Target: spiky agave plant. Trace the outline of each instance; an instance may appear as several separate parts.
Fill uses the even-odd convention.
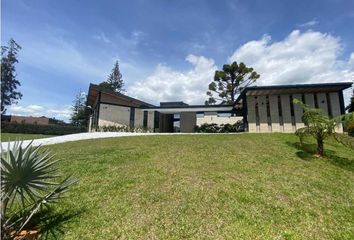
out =
[[[1,230],[2,239],[10,238],[10,232],[18,233],[28,224],[34,215],[40,211],[43,207],[47,207],[52,203],[57,202],[61,197],[63,193],[67,191],[69,186],[76,182],[70,176],[61,181],[57,181],[58,178],[56,165],[57,161],[53,161],[53,155],[47,150],[43,150],[40,146],[34,147],[31,142],[27,146],[23,146],[23,142],[17,141],[11,147],[9,142],[7,150],[1,149]]]

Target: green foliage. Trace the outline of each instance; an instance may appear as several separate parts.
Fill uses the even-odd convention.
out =
[[[5,151],[1,151],[1,224],[1,229],[2,239],[6,239],[10,237],[10,232],[14,231],[17,233],[23,229],[31,220],[34,215],[41,211],[43,207],[49,207],[52,203],[56,203],[61,197],[75,181],[69,177],[59,181],[55,166],[56,162],[53,158],[49,151],[43,150],[39,147],[34,147],[29,144],[23,147],[23,143],[17,141]]]
[[[294,99],[294,104],[298,104],[303,108],[304,112],[302,118],[302,120],[306,126],[302,128],[296,130],[296,135],[300,136],[299,137],[301,142],[306,135],[311,135],[316,139],[317,143],[317,154],[323,157],[324,153],[324,140],[335,133],[335,127],[338,123],[338,119],[331,119],[326,115],[319,109],[314,108],[310,108],[309,106],[304,104],[300,101],[298,99]]]
[[[122,73],[121,75],[119,67],[119,63],[120,62],[116,61],[113,68],[111,73],[108,77],[107,81],[102,82],[98,85],[104,88],[109,89],[116,92],[124,92],[123,86],[124,88],[124,83],[122,77]]]
[[[153,132],[153,130],[146,128],[137,127],[133,128],[125,125],[121,125],[117,126],[112,125],[110,126],[102,126],[97,129],[97,131],[104,132],[131,132],[142,133],[146,133]]]
[[[69,125],[56,125],[52,124],[46,125],[24,124],[20,123],[16,123],[2,122],[1,125],[2,128],[1,131],[7,133],[13,133],[34,134],[56,135],[64,135],[77,133],[86,132],[87,130],[86,128]]]
[[[22,48],[17,44],[14,39],[10,39],[8,46],[1,46],[1,114],[4,114],[6,111],[6,107],[12,104],[16,104],[18,100],[22,98],[22,94],[16,89],[21,85],[19,80],[15,77],[17,77],[15,66],[16,63],[18,63],[17,55],[19,50]]]
[[[350,100],[350,102],[348,106],[347,105],[346,109],[349,113],[354,112],[354,91],[353,89],[353,94]]]
[[[243,132],[244,130],[242,121],[239,121],[234,124],[224,124],[220,125],[213,123],[210,124],[206,123],[205,123],[200,126],[196,126],[194,130],[199,133],[226,133],[239,132]]]
[[[86,128],[88,125],[90,114],[90,110],[86,105],[87,97],[85,93],[81,92],[76,96],[76,99],[74,100],[74,104],[72,108],[72,113],[71,118],[70,120],[72,125],[79,127]]]
[[[251,68],[247,67],[244,63],[237,64],[237,62],[233,62],[231,65],[227,64],[223,65],[223,70],[215,72],[214,81],[209,84],[209,91],[206,92],[209,98],[204,104],[215,104],[218,100],[222,104],[234,104],[237,96],[241,91],[244,88],[254,83],[260,76],[258,73]],[[215,98],[214,93],[216,96]]]
[[[350,121],[349,121],[346,126],[349,137],[350,136],[354,137],[354,120]]]

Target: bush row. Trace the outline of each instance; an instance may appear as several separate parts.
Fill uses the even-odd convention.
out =
[[[2,122],[1,125],[1,131],[5,133],[13,133],[34,134],[56,135],[62,135],[86,132],[87,130],[86,128],[78,127],[70,125],[57,125],[51,124],[47,125],[27,124],[20,124],[16,123]]]
[[[138,127],[133,128],[125,125],[122,125],[118,126],[102,126],[97,129],[96,130],[96,131],[103,132],[131,132],[142,133],[146,133],[153,132],[151,129]]]
[[[244,130],[244,126],[242,121],[239,121],[234,124],[225,124],[219,125],[214,123],[210,124],[205,123],[200,126],[196,126],[195,128],[195,132],[202,133],[226,133],[239,132],[243,132]]]

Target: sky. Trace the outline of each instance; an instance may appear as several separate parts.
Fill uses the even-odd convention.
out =
[[[1,9],[1,45],[6,45],[9,39],[13,38],[22,48],[19,54],[19,62],[16,67],[23,97],[17,104],[10,107],[7,113],[18,115],[46,116],[69,121],[72,103],[79,92],[87,92],[90,83],[99,83],[105,80],[112,69],[114,62],[118,59],[125,86],[126,94],[154,104],[164,101],[183,101],[190,104],[203,104],[207,97],[205,93],[217,69],[221,69],[223,65],[234,61],[243,62],[248,66],[253,67],[261,76],[256,85],[264,85],[353,81],[354,77],[354,0],[299,0],[295,1],[279,0],[252,0],[248,1],[230,0],[169,0],[131,0],[127,1],[105,0],[63,0],[59,1],[41,0],[2,0]],[[344,93],[347,103],[351,93],[351,89]]]

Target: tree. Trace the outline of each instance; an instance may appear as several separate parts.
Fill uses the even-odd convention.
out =
[[[124,86],[122,75],[120,72],[119,65],[118,61],[116,61],[112,70],[111,74],[109,74],[107,81],[102,82],[98,85],[100,86],[111,90],[117,92],[124,92],[123,86]]]
[[[72,125],[82,127],[87,127],[90,113],[89,110],[86,105],[86,101],[87,97],[86,94],[80,91],[77,95],[72,108],[73,111],[70,120]]]
[[[344,118],[353,118],[354,114],[350,113],[343,116],[339,116],[331,119],[319,109],[315,108],[311,108],[297,99],[294,99],[294,104],[298,104],[303,108],[304,112],[302,118],[302,120],[305,125],[305,127],[296,130],[295,134],[299,136],[301,142],[303,142],[304,137],[307,135],[313,136],[316,140],[317,144],[317,149],[316,156],[324,156],[324,142],[326,138],[332,136],[339,142],[349,147],[353,148],[354,146],[353,142],[351,138],[342,134],[338,134],[335,132],[335,128],[338,124],[342,122]]]
[[[205,103],[206,105],[215,104],[218,100],[222,104],[234,104],[237,96],[241,91],[244,88],[254,83],[260,76],[258,73],[251,68],[247,67],[244,63],[237,64],[237,62],[233,62],[231,65],[227,64],[223,65],[223,69],[220,71],[216,71],[214,77],[214,81],[209,84],[209,91],[206,92],[209,98]],[[218,97],[213,97],[215,93]]]
[[[353,89],[353,94],[350,100],[350,102],[348,106],[346,108],[347,111],[350,112],[354,112],[354,91]]]
[[[16,77],[17,77],[15,66],[16,63],[18,63],[17,57],[18,51],[22,48],[15,41],[14,39],[10,39],[8,46],[1,46],[1,112],[3,115],[6,111],[6,107],[12,104],[16,104],[18,100],[22,98],[22,94],[16,89],[21,85],[19,81]]]

